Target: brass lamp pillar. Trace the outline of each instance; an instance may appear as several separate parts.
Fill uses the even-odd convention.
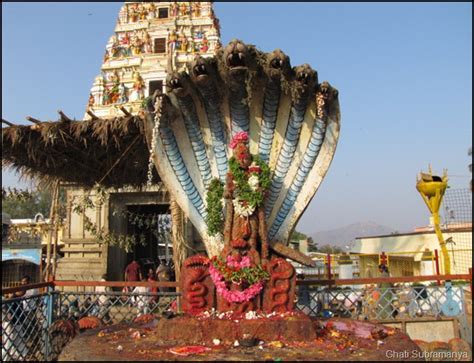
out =
[[[445,274],[450,274],[450,258],[444,238],[441,231],[440,224],[439,210],[445,191],[448,187],[447,183],[448,179],[446,170],[443,171],[443,176],[441,177],[432,174],[431,165],[429,168],[429,173],[420,172],[417,182],[416,187],[422,197],[433,217],[434,228],[439,242],[442,255]]]

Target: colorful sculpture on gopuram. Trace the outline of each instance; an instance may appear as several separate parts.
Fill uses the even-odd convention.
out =
[[[339,130],[338,92],[326,82],[319,84],[316,72],[308,64],[292,68],[288,57],[280,50],[264,53],[235,39],[213,57],[197,57],[188,66],[188,71],[170,72],[167,79],[167,94],[156,97],[153,107],[149,107],[146,120],[157,168],[163,181],[200,233],[208,254],[192,256],[185,260],[181,272],[182,307],[184,312],[195,316],[212,309],[240,314],[256,311],[284,313],[292,311],[294,307],[296,284],[295,268],[285,258],[308,265],[312,264],[311,259],[286,246],[286,242],[297,221],[318,188],[328,168],[335,151]]]

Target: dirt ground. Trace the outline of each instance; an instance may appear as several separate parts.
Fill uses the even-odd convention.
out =
[[[406,335],[395,329],[385,328],[382,333],[380,326],[368,323],[351,321],[344,319],[335,319],[321,324],[316,339],[305,341],[260,341],[258,346],[250,347],[234,346],[235,341],[220,341],[208,342],[193,349],[206,351],[187,355],[174,354],[187,344],[171,344],[158,340],[156,331],[157,325],[119,324],[105,328],[90,330],[84,332],[74,338],[63,350],[58,360],[63,361],[154,361],[158,360],[169,361],[209,361],[213,360],[226,361],[308,361],[328,360],[347,361],[367,360],[371,361],[408,360],[424,360],[416,358],[421,349]],[[379,332],[371,335],[370,331]],[[168,324],[174,324],[171,319]]]

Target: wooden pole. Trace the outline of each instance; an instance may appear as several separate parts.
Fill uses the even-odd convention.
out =
[[[56,197],[57,189],[57,182],[53,190],[53,193],[50,212],[50,227],[48,237],[47,251],[46,262],[46,269],[45,280],[46,282],[50,281],[51,271],[51,247],[53,234],[54,218],[54,213]]]
[[[124,106],[121,106],[120,109],[126,116],[131,116],[132,114],[127,110],[126,110]]]
[[[16,126],[14,124],[4,119],[2,119],[2,123],[3,123],[9,126]]]
[[[57,111],[60,116],[61,121],[64,122],[70,122],[72,121],[67,115],[66,116],[62,110],[59,110]]]
[[[27,116],[26,119],[31,122],[36,124],[40,124],[43,122],[30,116]]]
[[[59,199],[60,189],[60,182],[58,181],[55,187],[57,190],[55,194],[55,200],[54,205],[55,203],[54,218],[54,232],[53,236],[54,240],[53,251],[53,270],[52,272],[53,278],[54,280],[56,275],[57,261],[58,239],[59,217],[58,213],[59,207],[59,203],[60,197]]]
[[[175,270],[176,281],[179,281],[180,275],[180,271],[183,263],[187,256],[187,250],[184,238],[184,231],[183,214],[178,204],[174,198],[171,198],[170,203],[170,209],[172,221],[172,237],[173,255],[173,259]]]
[[[97,120],[98,118],[92,111],[88,110],[86,111],[89,116],[91,116],[92,121],[93,120]]]

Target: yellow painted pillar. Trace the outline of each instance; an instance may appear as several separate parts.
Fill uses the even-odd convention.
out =
[[[445,191],[448,187],[447,183],[448,179],[446,169],[444,172],[442,177],[432,175],[431,166],[429,169],[429,174],[421,172],[417,181],[416,187],[417,189],[431,213],[433,218],[434,228],[439,242],[442,255],[444,270],[444,274],[450,274],[450,258],[444,238],[441,231],[440,223],[439,210]]]

